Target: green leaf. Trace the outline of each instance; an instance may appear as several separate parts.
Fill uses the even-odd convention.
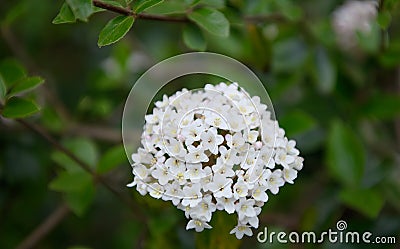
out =
[[[192,5],[206,5],[217,9],[221,9],[225,7],[225,0],[201,0],[193,2]]]
[[[84,171],[76,162],[67,156],[63,153],[58,151],[56,151],[51,154],[51,159],[64,168],[68,171],[71,172]]]
[[[68,205],[76,215],[81,216],[86,212],[92,202],[93,202],[95,194],[95,189],[92,183],[91,185],[89,185],[85,188],[80,191],[76,192],[70,192],[65,194],[65,199]]]
[[[281,127],[285,129],[286,134],[290,137],[291,136],[297,135],[305,132],[308,131],[316,126],[316,122],[314,118],[309,115],[305,112],[300,110],[296,110],[287,114],[280,119],[280,123]]]
[[[363,175],[365,164],[365,152],[361,142],[353,132],[352,130],[346,127],[340,121],[334,121],[331,127],[327,143],[327,164],[332,176],[347,186],[357,186],[359,185]]]
[[[194,50],[200,51],[204,51],[206,48],[207,44],[203,34],[201,30],[196,26],[192,25],[189,25],[184,28],[183,33],[183,40],[186,46]]]
[[[86,22],[88,21],[88,17],[93,13],[94,8],[91,0],[66,0],[66,2],[70,7],[76,19]]]
[[[120,7],[124,7],[123,4],[117,1],[113,0],[102,0],[102,2],[115,6]]]
[[[12,87],[14,83],[21,79],[26,77],[26,72],[25,70],[20,63],[13,59],[5,59],[0,62],[0,73],[2,77],[7,88]]]
[[[375,53],[378,51],[380,43],[380,29],[377,23],[373,22],[371,25],[371,30],[368,32],[357,32],[357,34],[358,42],[362,49],[363,49],[367,52],[371,53]]]
[[[12,7],[10,8],[12,9],[7,10],[6,15],[3,21],[3,24],[9,26],[13,23],[18,19],[20,18],[27,12],[28,8],[27,4],[24,2],[18,2]]]
[[[304,64],[306,60],[308,55],[308,51],[306,45],[302,39],[296,38],[287,38],[289,39],[282,40],[274,44],[272,50],[272,70],[278,72],[289,72],[293,73],[294,70],[300,70]]]
[[[98,164],[97,172],[101,173],[105,173],[113,169],[117,166],[123,163],[127,163],[127,160],[124,147],[121,145],[112,148],[105,153],[100,160]]]
[[[58,112],[51,106],[45,106],[41,111],[41,122],[49,131],[54,132],[60,133],[65,128],[67,124],[65,124],[64,120],[62,120]]]
[[[94,169],[98,161],[99,155],[98,150],[96,146],[93,141],[86,138],[71,138],[63,141],[62,140],[62,144],[81,160],[87,164]],[[56,151],[52,155],[52,159],[67,170],[68,172],[72,172],[83,171],[83,169],[74,161],[61,152]]]
[[[315,59],[315,71],[316,69],[315,75],[318,87],[322,93],[331,93],[334,88],[336,81],[336,68],[329,57],[325,49],[321,48],[320,48],[316,50]]]
[[[91,166],[93,168],[94,168],[98,161],[99,155],[98,150],[95,144],[92,140],[85,138],[79,137],[81,138],[76,138],[70,139],[63,141],[63,144],[69,149],[79,158],[84,162]]]
[[[394,10],[397,6],[398,8],[399,0],[386,0],[382,2],[383,4],[382,9]]]
[[[76,18],[69,5],[65,2],[64,2],[57,16],[53,19],[52,23],[55,24],[72,23],[76,22]]]
[[[135,13],[140,13],[146,10],[163,2],[165,0],[140,0],[135,2],[135,7],[134,9]]]
[[[377,21],[379,25],[382,29],[387,29],[391,23],[392,17],[389,11],[383,11],[378,14]]]
[[[386,67],[391,67],[389,68],[397,67],[400,63],[400,41],[394,41],[390,43],[388,48],[380,55],[379,59],[382,65]]]
[[[188,7],[185,3],[184,1],[176,0],[170,0],[168,1],[164,1],[159,4],[156,5],[151,7],[146,10],[147,13],[156,14],[182,14],[186,12],[186,10]]]
[[[60,173],[49,185],[50,189],[57,191],[64,192],[77,192],[82,191],[87,187],[92,184],[92,177],[87,173],[83,171],[73,172],[63,171],[65,172]]]
[[[29,116],[34,114],[38,112],[40,109],[34,101],[20,98],[18,97],[12,97],[7,101],[3,110],[2,111],[2,115],[7,118],[21,118]]]
[[[40,77],[29,77],[21,80],[16,83],[15,84],[10,90],[9,94],[11,95],[15,95],[20,93],[34,89],[40,85],[44,83],[44,79],[43,79]]]
[[[396,95],[382,94],[380,94],[372,98],[362,107],[361,112],[364,115],[370,117],[381,119],[391,119],[399,116],[400,114],[400,96]]]
[[[108,45],[116,42],[125,36],[132,26],[134,22],[134,17],[132,16],[119,16],[109,21],[106,25],[102,30],[99,36],[98,45],[100,47]]]
[[[229,36],[229,32],[230,26],[229,22],[224,15],[220,12],[214,9],[210,8],[199,8],[201,9],[196,9],[192,12],[188,14],[188,18],[204,29],[213,34],[216,35],[220,36],[225,37]]]
[[[292,21],[296,21],[300,19],[303,15],[302,9],[299,6],[295,5],[288,1],[284,0],[281,0],[277,1],[278,5],[279,5],[283,15],[287,18]]]
[[[376,218],[383,206],[384,200],[381,194],[371,189],[353,189],[345,190],[347,189],[340,191],[340,198],[343,203],[350,207],[371,218]]]

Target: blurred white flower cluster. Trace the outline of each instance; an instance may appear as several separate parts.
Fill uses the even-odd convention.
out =
[[[345,50],[349,50],[354,49],[357,45],[357,38],[356,33],[358,32],[367,33],[371,32],[372,26],[371,26],[373,21],[376,17],[377,13],[377,9],[378,3],[375,1],[360,1],[350,0],[338,8],[334,11],[333,16],[332,24],[336,34],[339,43]]]
[[[132,155],[134,180],[128,187],[136,186],[137,191],[144,195],[149,194],[155,198],[170,201],[178,208],[184,211],[189,220],[186,229],[194,229],[198,232],[211,227],[209,223],[215,210],[224,210],[230,214],[237,212],[238,224],[231,232],[240,240],[244,234],[252,236],[251,227],[258,228],[259,222],[258,216],[264,203],[268,201],[268,193],[277,194],[285,182],[292,184],[303,164],[303,158],[299,157],[299,152],[295,147],[295,141],[288,140],[283,129],[279,128],[278,122],[271,119],[271,112],[267,110],[267,106],[261,103],[259,97],[250,97],[237,83],[229,84],[221,83],[215,86],[208,84],[202,89],[194,91],[182,90],[169,97],[164,95],[163,100],[156,102],[152,114],[147,115],[142,138],[142,148]]]

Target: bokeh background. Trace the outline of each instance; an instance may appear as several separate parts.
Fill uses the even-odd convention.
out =
[[[101,48],[97,46],[98,35],[106,23],[118,14],[108,11],[93,14],[88,21],[57,25],[51,24],[64,2],[60,0],[2,0],[0,4],[0,71],[4,84],[25,75],[42,77],[46,83],[33,90],[20,92],[18,96],[37,103],[41,110],[29,117],[9,118],[10,113],[5,111],[8,96],[0,96],[2,114],[0,118],[0,248],[319,248],[399,248],[400,238],[400,17],[399,0],[383,0],[364,8],[362,4],[346,12],[339,8],[347,2],[338,0],[308,0],[302,1],[270,0],[165,1],[145,12],[184,18],[190,10],[206,6],[223,14],[230,22],[229,36],[214,34],[189,22],[160,21],[137,18],[128,34],[115,44]],[[295,139],[305,161],[294,185],[286,184],[276,196],[271,195],[260,216],[260,232],[267,226],[270,231],[324,231],[335,228],[337,220],[346,220],[349,231],[371,231],[374,236],[396,236],[397,244],[262,244],[258,243],[255,236],[239,241],[228,233],[236,221],[233,217],[217,213],[211,223],[215,228],[199,234],[185,230],[186,222],[183,212],[175,209],[171,203],[140,196],[136,191],[125,187],[132,179],[131,168],[124,152],[121,136],[121,117],[125,100],[136,79],[155,63],[177,54],[200,50],[220,53],[241,61],[254,71],[264,84],[273,102],[277,119],[289,138]],[[200,86],[205,77],[188,77],[177,82],[184,87]],[[90,173],[81,169],[81,164],[87,166]]]

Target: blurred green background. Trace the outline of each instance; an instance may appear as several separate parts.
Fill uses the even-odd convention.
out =
[[[335,0],[307,0],[303,1],[277,0],[237,0],[165,1],[142,12],[182,19],[183,21],[153,20],[138,15],[128,34],[118,42],[101,48],[97,47],[98,35],[109,20],[119,15],[110,11],[92,14],[100,9],[87,10],[86,0],[67,0],[68,4],[79,7],[80,20],[73,24],[52,24],[64,1],[36,0],[0,1],[1,34],[0,39],[0,104],[0,248],[253,248],[398,248],[400,240],[400,16],[398,0],[380,0],[376,16],[371,21],[371,32],[354,34],[355,44],[349,49],[339,42],[332,26],[333,12],[345,1]],[[169,57],[190,51],[207,51],[220,53],[241,61],[253,70],[265,85],[274,105],[276,117],[290,139],[295,139],[305,162],[294,185],[286,184],[276,196],[271,195],[260,216],[260,228],[253,233],[262,232],[265,226],[274,231],[324,231],[335,228],[337,220],[346,220],[349,231],[371,231],[374,236],[396,236],[397,244],[267,244],[258,243],[255,236],[238,241],[228,232],[234,227],[234,218],[219,212],[212,219],[213,229],[199,234],[185,230],[186,220],[182,211],[177,210],[168,202],[140,196],[136,191],[125,187],[132,179],[131,168],[123,150],[121,135],[121,118],[124,102],[136,79],[154,64]],[[202,7],[214,13],[215,19],[206,16],[205,20],[195,21],[189,15]],[[138,4],[157,1],[122,1],[106,1],[114,6],[131,6],[138,12]],[[199,77],[187,77],[185,86],[199,86]],[[91,15],[88,22],[81,21],[85,16]],[[228,19],[229,35],[225,32]],[[63,14],[64,21],[72,18]],[[221,26],[216,29],[216,19]]]

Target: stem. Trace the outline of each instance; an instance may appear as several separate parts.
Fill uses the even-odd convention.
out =
[[[20,249],[27,249],[35,247],[45,236],[49,233],[68,215],[70,211],[68,207],[65,203],[63,203],[56,209],[37,227],[15,248]]]
[[[184,16],[177,17],[162,15],[157,15],[145,13],[140,13],[138,14],[131,10],[132,9],[120,7],[105,3],[99,0],[93,0],[93,5],[99,8],[105,9],[115,13],[128,16],[132,16],[138,19],[142,19],[159,21],[176,22],[191,22],[188,18]],[[243,16],[243,20],[248,23],[253,23],[274,22],[283,22],[288,20],[284,16],[279,13],[274,13],[264,16]]]
[[[174,17],[162,15],[145,14],[141,13],[137,14],[130,9],[116,6],[97,0],[93,0],[93,5],[100,8],[114,12],[119,14],[128,16],[132,16],[138,19],[143,19],[160,21],[179,22],[187,22],[190,20],[185,17]]]
[[[28,129],[34,132],[43,138],[47,141],[58,150],[63,153],[78,164],[79,166],[90,174],[91,174],[95,181],[103,185],[123,203],[129,207],[133,212],[134,217],[138,220],[145,223],[147,220],[146,218],[138,208],[132,201],[117,190],[100,175],[99,175],[86,163],[80,159],[72,152],[65,147],[48,134],[45,130],[38,126],[34,124],[32,124],[20,119],[16,120]]]

